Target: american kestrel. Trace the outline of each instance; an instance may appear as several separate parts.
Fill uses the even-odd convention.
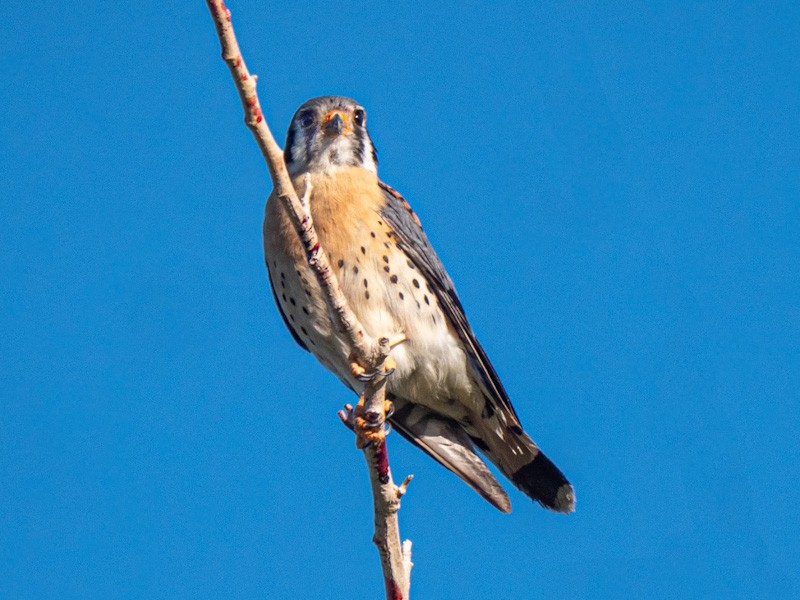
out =
[[[574,510],[575,495],[571,484],[525,432],[494,369],[469,324],[451,280],[423,230],[419,220],[403,197],[377,177],[377,154],[366,128],[366,110],[351,98],[326,95],[306,101],[296,112],[289,127],[284,153],[288,170],[299,195],[304,194],[306,173],[311,183],[310,207],[320,242],[327,254],[348,303],[370,336],[406,340],[392,349],[390,356],[397,365],[387,384],[387,395],[396,408],[389,419],[394,429],[461,478],[499,510],[510,513],[510,499],[477,452],[488,458],[522,491],[546,508],[567,513]],[[351,368],[351,350],[345,338],[337,331],[283,204],[273,192],[267,203],[263,230],[265,257],[275,302],[293,338],[358,394],[364,387]]]

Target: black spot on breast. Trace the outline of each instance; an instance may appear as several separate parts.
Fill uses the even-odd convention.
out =
[[[338,267],[341,268],[344,266],[344,261],[343,259],[339,259],[337,263]]]
[[[415,288],[420,288],[420,284],[418,280],[417,279],[413,279],[412,282]]]
[[[285,281],[281,281],[281,288],[284,289],[285,289]]]
[[[390,272],[390,268],[387,264],[387,266],[384,266],[383,269],[386,273],[388,273]]]
[[[388,249],[391,248],[391,244],[388,242],[384,242],[385,249],[386,248]]]
[[[370,234],[372,238],[376,238],[377,236],[375,232],[370,232]]]
[[[396,275],[392,275],[390,278],[391,283],[396,284],[398,283],[398,276]]]
[[[430,303],[429,299],[427,295],[424,295],[424,303],[425,301],[426,305],[430,305]]]
[[[433,292],[430,286],[430,284],[426,283],[426,288],[429,293],[431,293]]]
[[[370,298],[370,294],[369,291],[365,291],[365,298],[368,300]]]
[[[389,261],[389,257],[387,255],[383,255],[382,258],[385,263],[388,263]]]
[[[308,281],[307,279],[303,277],[301,280],[302,285],[307,286],[309,282]]]
[[[399,299],[402,300],[404,299],[404,295],[403,292],[399,292]]]
[[[286,294],[285,293],[281,295],[282,298],[284,302],[288,301],[287,298]]]
[[[289,316],[291,321],[294,322],[295,322],[295,318],[293,314],[290,314]]]
[[[289,300],[292,306],[296,306],[296,302],[294,298],[292,297],[290,297]]]
[[[280,277],[283,281],[285,278],[285,273],[283,272],[280,273]]]
[[[421,307],[421,305],[419,301],[416,301],[417,308],[420,309]]]
[[[384,223],[380,220],[377,221],[378,226],[382,226],[383,224]]]
[[[415,265],[413,264],[411,260],[407,260],[407,265],[408,265],[410,269],[414,270],[415,269]],[[400,247],[399,245],[398,243],[398,247]]]
[[[308,336],[308,333],[305,327],[301,326],[301,331],[304,335]]]
[[[362,246],[360,247],[361,253],[365,255],[366,254],[366,250],[364,246]]]
[[[365,277],[363,280],[363,284],[366,289],[368,286],[368,281]]]

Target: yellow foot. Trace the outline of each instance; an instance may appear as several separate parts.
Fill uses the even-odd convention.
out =
[[[355,409],[355,420],[354,425],[356,433],[356,444],[357,448],[362,449],[371,442],[384,442],[386,434],[384,426],[376,427],[365,418],[364,411],[364,399],[362,395]],[[391,401],[385,399],[383,408],[384,414],[384,420],[393,410],[393,405]]]
[[[350,357],[349,365],[351,372],[355,378],[360,380],[366,373],[366,369],[359,364],[354,355]]]
[[[371,380],[375,377],[376,373],[367,373],[366,369],[360,364],[355,356],[352,354],[349,360],[349,365],[351,372],[356,379],[362,382],[367,382]],[[390,357],[387,357],[384,362],[382,372],[385,374],[390,374],[397,368],[397,364],[395,360]]]

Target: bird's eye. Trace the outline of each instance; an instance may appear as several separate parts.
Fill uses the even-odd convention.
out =
[[[357,126],[363,126],[365,121],[366,115],[364,110],[359,108],[354,111],[353,116],[353,120]]]
[[[299,122],[302,128],[306,128],[310,127],[314,122],[314,117],[311,112],[307,112],[299,115]]]

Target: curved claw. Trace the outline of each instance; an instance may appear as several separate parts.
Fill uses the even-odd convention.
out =
[[[355,376],[357,380],[363,383],[368,383],[372,381],[379,372],[371,372],[369,373],[365,372],[356,375]]]
[[[381,371],[374,371],[369,373],[365,372],[356,376],[357,380],[363,383],[368,383],[372,381],[379,376],[386,377],[392,374],[397,368],[392,367]]]
[[[368,383],[374,380],[378,376],[388,377],[390,375],[396,370],[397,364],[391,357],[387,357],[384,362],[382,369],[376,371],[368,372],[353,359],[351,359],[350,366],[352,374],[359,382]]]

